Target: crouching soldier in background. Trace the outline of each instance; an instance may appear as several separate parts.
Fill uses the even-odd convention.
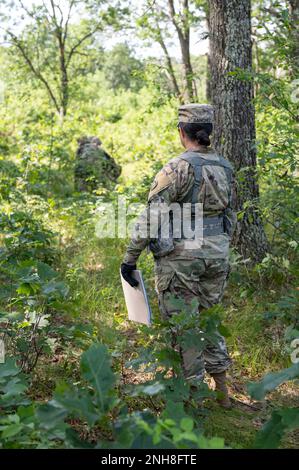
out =
[[[153,203],[179,204],[190,203],[194,205],[201,202],[203,209],[203,238],[201,246],[190,250],[190,242],[182,233],[181,238],[174,238],[159,245],[159,239],[154,241],[149,236],[134,235],[130,242],[121,267],[122,275],[132,286],[136,286],[136,282],[132,275],[141,252],[148,244],[154,254],[155,262],[155,277],[161,315],[166,320],[179,311],[178,307],[174,307],[173,298],[183,300],[185,304],[198,303],[200,311],[218,304],[222,298],[229,272],[229,246],[236,222],[236,216],[232,209],[232,201],[235,195],[233,170],[231,164],[210,148],[210,138],[213,128],[213,106],[190,104],[179,108],[179,122],[178,126],[181,142],[185,150],[183,154],[169,161],[156,176],[149,193],[147,212]],[[221,392],[219,402],[224,408],[230,408],[230,402],[226,382],[226,371],[231,365],[224,338],[217,332],[217,341],[203,349],[194,347],[190,349],[181,350],[183,372],[187,379],[202,381],[206,370],[214,379],[217,391]],[[150,217],[147,217],[146,225],[150,223]],[[151,234],[148,226],[148,230],[142,233]]]
[[[121,172],[121,168],[109,154],[102,148],[102,144],[100,139],[95,137],[83,137],[78,140],[78,144],[79,144],[76,156],[76,162],[74,171],[75,185],[75,191],[80,192],[86,191],[91,192],[99,188],[113,189]]]

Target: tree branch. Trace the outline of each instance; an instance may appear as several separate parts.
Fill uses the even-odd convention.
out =
[[[54,1],[52,0],[50,0],[50,2],[52,9],[52,17],[54,21],[56,27],[58,28],[58,24],[56,14]]]
[[[21,7],[26,13],[29,16],[33,19],[36,20],[35,16],[34,15],[24,4],[22,0],[19,0],[19,3]]]
[[[169,8],[170,16],[173,22],[173,23],[178,30],[179,27],[176,20],[176,13],[174,4],[173,0],[168,0],[168,4]]]
[[[72,10],[75,3],[75,0],[72,0],[70,3],[69,10],[68,12],[66,21],[65,26],[63,38],[64,43],[65,43],[67,38],[68,32],[69,20],[70,22],[71,14]]]
[[[25,61],[34,75],[43,83],[46,88],[53,103],[57,111],[60,112],[60,108],[56,98],[48,82],[42,74],[41,72],[36,69],[32,61],[26,51],[25,48],[22,43],[12,32],[8,31],[6,31],[10,36],[12,39],[13,44],[17,47],[25,60]]]
[[[91,31],[85,35],[73,46],[68,54],[68,57],[66,65],[68,67],[71,61],[72,57],[76,51],[85,41],[91,37],[98,31],[99,31],[100,25],[99,23],[96,28],[95,28]]]
[[[156,26],[158,34],[157,40],[161,47],[164,53],[167,62],[168,70],[170,76],[172,81],[175,92],[175,93],[182,102],[182,97],[175,74],[171,58],[168,52],[167,47],[163,38],[161,29],[159,24],[157,20],[156,21]]]

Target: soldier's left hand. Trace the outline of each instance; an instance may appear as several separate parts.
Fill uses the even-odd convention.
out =
[[[136,287],[140,284],[139,283],[132,275],[134,270],[136,270],[136,265],[130,265],[126,263],[122,263],[121,266],[121,272],[122,276],[131,286],[132,287]]]

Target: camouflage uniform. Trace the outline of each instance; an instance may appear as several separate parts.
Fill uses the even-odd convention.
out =
[[[112,189],[121,173],[121,168],[116,163],[101,146],[101,140],[95,137],[84,137],[78,140],[79,145],[76,157],[75,174],[75,188],[77,192],[86,191],[93,191],[100,187],[104,187],[108,189]]]
[[[183,299],[185,303],[189,304],[196,300],[199,305],[199,311],[219,303],[222,298],[229,272],[229,264],[228,260],[230,236],[222,230],[220,234],[204,236],[203,245],[199,248],[194,249],[186,248],[186,239],[173,239],[173,250],[164,256],[155,258],[155,272],[156,288],[159,298],[159,306],[163,318],[166,319],[178,311],[173,305],[173,298]],[[225,170],[220,164],[221,158],[214,151],[203,146],[194,154],[210,163],[202,167],[201,180],[198,195],[198,202],[202,202],[204,220],[209,220],[209,217],[221,216],[226,209],[232,228],[235,224],[235,215],[232,210],[228,210],[234,196],[234,178],[229,181]],[[179,201],[190,201],[190,192],[194,186],[195,180],[194,167],[184,159],[194,153],[186,151],[182,156],[173,159],[157,174],[150,190],[147,211],[149,211],[152,203],[163,202],[169,204]],[[219,333],[217,345],[210,344],[204,351],[195,348],[182,351],[183,366],[186,377],[202,380],[205,370],[213,375],[224,371],[230,366],[231,362],[227,352],[224,338]],[[194,122],[211,122],[212,108],[208,105],[189,105],[180,107],[180,122],[187,122],[189,118]],[[150,242],[150,236],[132,237],[123,262],[135,265],[141,252]],[[143,224],[146,219],[141,216],[138,223]],[[149,224],[149,216],[145,223]]]

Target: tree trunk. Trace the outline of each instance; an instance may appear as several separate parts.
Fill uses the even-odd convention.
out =
[[[61,69],[61,113],[63,117],[65,117],[67,113],[68,108],[69,96],[69,85],[67,69],[66,69],[64,60],[63,62],[62,60]]]
[[[62,120],[66,116],[68,107],[69,97],[69,85],[67,65],[66,61],[65,48],[65,43],[63,39],[61,30],[58,35],[59,50],[60,68],[60,83],[61,105],[61,110],[60,112]]]
[[[207,74],[206,81],[207,79],[206,86],[206,98],[208,102],[210,102],[212,101],[212,97],[211,80],[211,58],[210,53],[207,53]]]
[[[164,53],[166,60],[168,73],[169,73],[172,83],[175,94],[178,98],[180,102],[183,102],[183,97],[178,84],[173,66],[172,61],[167,48],[160,29],[159,25],[157,23],[158,33],[158,41]]]
[[[189,102],[193,102],[197,97],[196,85],[195,84],[193,70],[191,62],[190,51],[190,35],[188,31],[187,35],[179,35],[184,71],[185,82],[186,86],[186,92],[187,98]]]
[[[190,36],[189,13],[189,0],[183,0],[183,11],[177,14],[175,10],[174,0],[168,0],[169,9],[170,17],[177,32],[179,40],[181,51],[184,72],[184,76],[186,92],[186,97],[188,102],[194,102],[197,98],[197,93],[196,84],[194,78],[193,70],[191,62],[190,49]]]
[[[259,190],[256,173],[255,120],[255,113],[252,101],[253,97],[253,85],[251,81],[245,81],[227,74],[237,70],[252,71],[251,15],[251,0],[210,0],[210,24],[211,64],[212,82],[211,86],[212,100],[215,106],[215,118],[214,143],[217,150],[234,164],[239,177],[238,192],[235,207],[242,215],[239,221],[235,238],[235,242],[243,256],[258,261],[264,257],[268,249],[268,244],[258,209]]]
[[[289,3],[290,20],[291,32],[291,43],[292,59],[291,74],[294,79],[298,78],[299,68],[299,0],[290,0]]]
[[[209,8],[209,4],[207,4],[206,12],[206,20],[207,30],[209,41],[209,50],[207,54],[207,72],[206,93],[206,98],[208,102],[211,102],[212,100],[211,78],[212,74],[211,67],[212,67],[211,62],[211,55],[210,34],[210,19]]]

